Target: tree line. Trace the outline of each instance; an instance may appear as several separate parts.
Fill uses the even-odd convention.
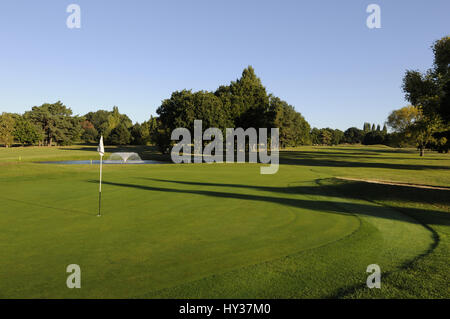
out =
[[[384,124],[383,128],[379,125],[372,124],[365,122],[362,129],[355,127],[351,127],[344,131],[338,129],[326,128],[319,129],[314,127],[311,131],[311,140],[313,145],[327,145],[350,144],[362,144],[367,145],[386,144],[389,136],[386,124]]]
[[[301,114],[291,105],[272,94],[268,94],[260,79],[256,75],[251,65],[242,72],[242,76],[228,85],[219,87],[215,92],[184,90],[173,92],[170,98],[163,100],[157,111],[158,116],[152,117],[147,121],[133,124],[127,115],[120,113],[118,107],[114,106],[112,111],[100,110],[80,116],[72,114],[72,110],[59,101],[52,104],[47,103],[40,106],[35,106],[23,114],[1,113],[0,118],[0,143],[8,147],[13,144],[46,146],[59,145],[68,145],[76,143],[96,143],[103,134],[106,143],[110,145],[144,144],[156,144],[162,152],[167,152],[171,144],[171,132],[178,127],[185,127],[193,131],[194,119],[202,120],[204,127],[216,127],[224,131],[228,127],[241,127],[245,129],[250,127],[261,128],[280,127],[280,146],[284,147],[310,144],[310,126]]]
[[[59,101],[52,104],[46,103],[40,106],[34,106],[30,111],[26,111],[24,114],[2,113],[0,116],[0,143],[7,147],[13,144],[46,146],[67,145],[71,145],[77,143],[98,143],[101,134],[104,136],[106,143],[111,145],[142,144],[151,143],[150,134],[157,120],[151,117],[149,120],[141,124],[137,123],[134,125],[127,115],[120,113],[118,107],[114,106],[112,111],[100,110],[94,112],[90,112],[83,116],[72,115],[72,110]]]
[[[158,118],[158,127],[155,138],[157,144],[162,151],[167,151],[171,143],[170,137],[173,130],[178,127],[188,128],[193,135],[193,125],[195,119],[203,121],[203,127],[215,127],[220,129],[225,136],[225,128],[265,128],[278,127],[280,131],[279,140],[281,148],[286,147],[310,144],[310,125],[298,111],[291,105],[272,94],[267,93],[266,88],[262,85],[261,80],[257,77],[253,68],[250,66],[243,70],[241,77],[227,85],[222,85],[213,92],[203,91],[193,92],[189,90],[175,91],[169,99],[164,100],[157,110]]]
[[[157,115],[142,123],[133,123],[127,115],[120,113],[118,107],[114,106],[112,111],[99,110],[80,116],[72,114],[72,110],[59,101],[52,104],[46,103],[22,114],[1,113],[0,118],[0,143],[8,147],[13,144],[47,146],[80,143],[97,143],[102,134],[109,145],[146,144],[156,144],[163,153],[168,151],[173,143],[171,133],[175,128],[182,127],[189,129],[193,135],[193,124],[195,119],[203,121],[203,128],[214,127],[221,129],[224,134],[227,127],[258,128],[278,127],[280,131],[280,144],[282,148],[304,145],[335,145],[344,143],[369,145],[382,144],[395,147],[416,146],[422,156],[425,149],[432,149],[441,152],[448,152],[450,145],[450,110],[449,99],[450,77],[450,37],[447,36],[435,42],[432,47],[434,58],[433,68],[424,73],[414,70],[407,70],[403,80],[403,89],[406,99],[412,104],[391,112],[383,125],[365,122],[361,129],[353,126],[344,131],[330,128],[312,128],[302,115],[291,105],[267,91],[251,66],[244,69],[240,78],[211,92],[202,90],[195,92],[188,90],[174,91],[156,110]]]

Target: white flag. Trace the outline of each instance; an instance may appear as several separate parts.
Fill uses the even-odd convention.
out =
[[[98,148],[97,149],[98,153],[99,151],[100,156],[104,156],[104,149],[103,140],[103,136],[101,136]]]

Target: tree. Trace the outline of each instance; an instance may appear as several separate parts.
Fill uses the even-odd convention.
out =
[[[127,124],[121,123],[119,123],[111,132],[108,137],[107,141],[109,144],[116,145],[126,145],[130,143],[131,139],[131,134],[129,130],[126,125]]]
[[[193,95],[191,90],[184,90],[180,91],[173,92],[170,98],[163,101],[161,106],[156,111],[162,124],[171,130],[180,127],[193,127],[193,122],[195,119],[195,107],[193,99]]]
[[[163,100],[162,105],[155,111],[159,116],[160,125],[154,135],[158,146],[161,152],[165,153],[172,142],[170,137],[173,130],[179,127],[189,128],[192,132],[195,118],[195,106],[193,100],[193,95],[191,90],[183,90],[174,92],[173,92],[170,98]]]
[[[392,146],[402,146],[411,145],[411,146],[415,144],[414,138],[411,133],[410,129],[417,119],[419,115],[419,111],[416,107],[412,106],[406,106],[396,110],[392,111],[389,115],[386,124],[394,133],[389,137],[389,141]]]
[[[72,112],[70,108],[68,108],[59,101],[52,104],[46,103],[40,106],[34,106],[31,111],[25,112],[24,117],[32,122],[36,127],[37,125],[39,131],[43,132],[42,136],[45,144],[49,146],[53,145],[54,143],[62,145],[68,145],[79,140],[82,134],[81,121],[82,119],[78,117],[72,117]]]
[[[436,111],[440,116],[445,124],[449,124],[450,120],[450,36],[447,36],[435,42],[432,47],[434,55],[434,67],[433,72],[438,79],[438,83],[440,87],[440,101],[439,106]]]
[[[14,129],[15,121],[12,115],[4,112],[0,116],[0,144],[2,144],[6,147],[9,147],[14,141]]]
[[[156,136],[158,128],[160,125],[159,118],[151,116],[148,122],[149,130],[149,142],[152,144],[156,144]]]
[[[332,136],[332,145],[337,145],[342,143],[344,139],[344,132],[338,129],[333,129],[335,130],[331,130]]]
[[[313,145],[317,145],[321,144],[320,133],[321,131],[317,128],[314,127],[311,131],[311,133],[310,131],[311,141]]]
[[[39,140],[43,138],[34,124],[30,121],[21,116],[16,119],[14,130],[14,136],[17,141],[23,145],[30,144],[36,144]]]
[[[276,115],[273,109],[270,108],[269,97],[261,81],[256,75],[253,67],[250,66],[243,70],[241,78],[233,82],[227,87],[222,86],[214,93],[222,100],[222,104],[228,108],[227,112],[235,127],[241,127],[245,129],[249,127],[259,128],[260,127],[270,127],[274,120]]]
[[[163,101],[161,106],[156,110],[159,116],[157,133],[154,137],[159,136],[155,139],[161,143],[159,148],[164,152],[167,148],[167,143],[170,139],[171,132],[175,129],[180,127],[187,128],[193,135],[194,131],[194,120],[202,120],[202,125],[204,128],[215,127],[221,129],[224,133],[226,127],[232,127],[232,122],[225,111],[221,99],[211,92],[203,91],[199,91],[194,93],[190,90],[174,91],[170,98]],[[166,134],[166,137],[162,137],[161,134]]]
[[[373,145],[384,144],[385,140],[385,136],[383,135],[381,131],[377,131],[376,130],[369,132],[364,136],[363,143],[365,145]]]
[[[204,91],[200,91],[193,94],[193,104],[195,108],[193,113],[196,120],[202,120],[203,124],[202,123],[203,127],[216,127],[222,129],[224,129],[232,124],[231,120],[227,117],[224,111],[222,101],[214,94],[210,92]],[[194,121],[192,121],[191,125],[186,127],[191,127]]]
[[[364,136],[364,131],[361,130],[355,127],[351,127],[344,132],[344,141],[347,143],[353,144],[357,144],[362,143]]]
[[[311,143],[310,131],[310,127],[308,123],[301,114],[295,111],[294,107],[276,97],[272,96],[270,98],[270,103],[273,109],[276,110],[276,117],[274,123],[275,127],[280,127],[279,138],[281,148],[288,147],[292,147],[302,145],[306,145]]]
[[[401,108],[397,110],[392,111],[388,117],[386,124],[392,129],[397,132],[405,132],[418,118],[419,113],[419,109],[415,107],[410,105],[411,106],[406,106]]]
[[[132,143],[136,145],[145,145],[150,142],[150,123],[151,122],[147,121],[141,124],[137,123],[133,125],[131,129]]]
[[[437,139],[438,135],[450,135],[450,127],[449,123],[450,117],[450,58],[450,37],[446,36],[433,44],[432,48],[434,55],[433,67],[424,73],[414,70],[407,70],[403,79],[403,89],[405,93],[405,97],[420,113],[420,119],[416,121],[412,127],[421,155],[427,145],[433,148],[439,147],[440,149],[450,148],[450,144],[447,140],[442,146],[443,138]]]
[[[192,92],[191,90],[185,90],[173,92],[170,98],[163,101],[157,112],[159,117],[156,125],[152,122],[151,139],[157,143],[161,151],[166,151],[170,141],[170,134],[176,128],[181,127],[189,129],[193,133],[194,120],[202,120],[203,127],[215,127],[221,129],[224,135],[226,127],[259,128],[279,127],[280,131],[280,141],[283,146],[292,146],[310,143],[309,125],[300,113],[296,112],[294,108],[286,102],[272,95],[268,95],[265,88],[251,66],[243,70],[242,77],[226,86],[220,86],[214,93],[205,91]]]
[[[320,141],[322,145],[332,145],[333,136],[330,130],[325,129],[321,129],[320,132],[320,136],[319,134]]]
[[[83,121],[83,118],[78,116],[74,116],[69,118],[65,125],[67,125],[65,130],[64,139],[57,142],[61,145],[70,145],[76,142],[80,142],[83,131],[83,130],[81,126],[81,122]]]
[[[194,124],[194,120],[203,120],[203,127],[211,127],[224,128],[231,124],[228,120],[223,108],[221,100],[211,92],[201,91],[193,93],[191,90],[183,90],[174,92],[173,92],[170,98],[163,101],[162,105],[157,110],[161,124],[166,128],[172,130],[179,127],[183,127],[189,129],[193,134]]]
[[[109,133],[109,127],[108,118],[110,114],[110,112],[105,110],[99,110],[95,112],[90,112],[85,115],[85,119],[91,123],[92,123],[98,134],[95,138],[95,140],[99,140],[101,134],[102,135],[103,135],[106,139]]]
[[[171,132],[165,127],[164,127],[159,118],[151,118],[150,125],[150,138],[152,142],[153,143],[154,143],[163,154],[167,154],[169,152],[169,148],[172,143],[171,138]]]
[[[99,110],[95,112],[89,112],[84,116],[86,120],[92,123],[98,134],[95,140],[99,139],[101,134],[106,139],[107,139],[112,130],[117,127],[119,123],[123,123],[127,128],[131,128],[132,122],[127,115],[120,113],[117,106],[113,106],[112,111]]]
[[[397,110],[392,111],[387,120],[387,125],[402,136],[404,140],[413,139],[420,152],[420,156],[424,156],[424,150],[430,143],[437,142],[434,136],[435,133],[441,125],[440,120],[436,117],[432,117],[424,116],[421,109],[411,106],[407,106]]]
[[[81,126],[83,130],[82,136],[81,137],[84,142],[89,143],[94,143],[98,141],[98,132],[94,126],[90,121],[86,120],[85,120],[81,122]]]
[[[323,128],[321,129],[313,128],[310,133],[310,137],[312,144],[317,145],[336,145],[341,143],[344,142],[344,132],[341,131],[337,129],[336,130],[329,128]]]
[[[363,131],[366,133],[370,131],[371,130],[370,127],[370,123],[366,122],[365,122],[363,127]]]
[[[434,133],[438,132],[441,125],[440,119],[436,117],[430,117],[424,116],[420,111],[418,118],[407,130],[415,140],[418,148],[420,152],[420,156],[424,155],[425,148],[429,145],[438,143],[434,136]],[[447,141],[441,141],[445,143]]]
[[[120,113],[118,107],[113,105],[113,109],[108,116],[107,120],[108,122],[108,130],[106,133],[110,132],[115,128],[119,126],[119,124],[123,124],[126,128],[131,128],[132,124],[132,122],[128,117],[127,115],[123,114]]]

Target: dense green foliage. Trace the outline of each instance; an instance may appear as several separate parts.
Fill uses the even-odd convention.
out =
[[[250,127],[259,128],[279,127],[280,131],[280,143],[282,147],[303,145],[310,144],[310,126],[301,114],[295,111],[294,107],[274,96],[268,94],[260,79],[256,75],[253,68],[250,66],[242,72],[242,77],[232,82],[227,86],[221,86],[214,92],[201,91],[195,92],[189,90],[175,91],[169,99],[164,100],[157,110],[160,123],[157,142],[161,150],[165,151],[170,143],[170,134],[175,128],[182,127],[187,128],[193,133],[194,119],[203,120],[203,128],[215,127],[224,131],[228,127],[234,128],[239,127],[246,129]]]
[[[276,97],[270,96],[270,108],[276,112],[276,116],[272,127],[280,127],[280,137],[279,135],[280,145],[282,148],[289,147],[294,147],[300,145],[311,145],[310,126],[300,113],[296,112],[293,106],[290,105],[286,102]]]
[[[353,144],[357,144],[362,143],[362,142],[364,138],[364,131],[361,130],[355,127],[351,127],[344,132],[344,139],[346,143]]]
[[[131,139],[131,134],[125,124],[121,123],[119,123],[109,134],[107,140],[109,144],[116,145],[126,145],[130,143]]]
[[[15,120],[14,135],[16,141],[23,145],[32,145],[37,143],[41,140],[43,140],[43,135],[39,133],[37,126],[33,124],[30,120],[20,116]]]
[[[83,120],[85,121],[81,122],[81,125],[83,129],[82,140],[88,143],[95,143],[98,139],[99,135],[97,130],[93,124],[89,121],[87,120]]]
[[[170,138],[171,133],[175,128],[184,127],[193,131],[194,120],[203,120],[203,128],[216,127],[225,132],[225,128],[244,127],[267,128],[276,127],[280,128],[280,143],[282,147],[306,145],[311,143],[309,123],[292,106],[278,98],[267,93],[265,88],[251,66],[242,71],[242,77],[226,86],[221,86],[214,92],[184,90],[173,92],[170,98],[164,100],[157,110],[158,118],[151,117],[148,121],[133,124],[127,115],[120,113],[118,107],[114,106],[112,111],[102,110],[90,112],[83,116],[72,116],[72,110],[64,105],[59,101],[53,104],[44,104],[20,115],[15,115],[19,120],[14,133],[14,123],[4,128],[4,139],[9,145],[13,143],[13,137],[19,144],[60,145],[67,145],[79,142],[96,143],[102,134],[107,145],[122,145],[129,144],[144,145],[152,143],[158,145],[161,151],[167,152],[172,142]]]
[[[2,113],[0,116],[0,144],[4,144],[7,148],[9,146],[13,143],[14,139],[14,134],[13,136],[15,121],[12,115],[8,113]]]
[[[338,129],[325,128],[321,129],[313,128],[311,131],[311,140],[313,145],[337,145],[344,142],[344,132]]]
[[[86,120],[92,124],[96,131],[98,135],[93,139],[97,142],[102,134],[107,144],[108,143],[114,145],[120,145],[124,143],[124,142],[129,143],[131,140],[131,134],[129,130],[132,126],[132,122],[127,115],[120,113],[118,107],[114,106],[112,111],[99,110],[95,112],[90,112],[85,115]],[[93,135],[95,132],[94,130],[91,134]]]
[[[425,148],[430,148],[447,152],[450,148],[450,130],[450,37],[448,36],[435,42],[432,47],[434,55],[434,59],[433,68],[424,73],[414,70],[408,70],[405,75],[403,81],[403,89],[406,94],[405,97],[418,111],[418,116],[414,119],[416,120],[401,131],[411,135],[415,141],[422,156]]]
[[[32,107],[31,111],[27,111],[23,116],[23,118],[33,123],[38,131],[38,135],[43,138],[41,139],[40,144],[51,146],[52,144],[65,145],[69,145],[79,141],[82,133],[81,122],[82,119],[76,116],[72,116],[72,112],[70,108],[67,107],[59,101],[58,102],[51,104],[46,103],[40,106],[36,106]]]

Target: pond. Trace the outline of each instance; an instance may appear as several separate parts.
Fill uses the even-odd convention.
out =
[[[166,162],[150,160],[140,160],[132,161],[134,160],[129,160],[125,162],[116,160],[105,160],[104,159],[103,164],[129,165],[150,164],[168,164],[171,162]],[[89,164],[98,164],[101,162],[98,160],[70,160],[68,161],[44,161],[38,162],[36,163],[47,164],[78,164],[82,165]]]

